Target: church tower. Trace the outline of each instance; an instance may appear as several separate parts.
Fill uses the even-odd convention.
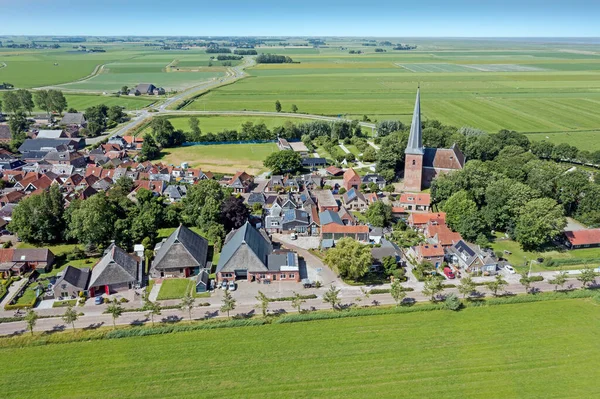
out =
[[[424,153],[422,141],[422,130],[420,108],[420,89],[418,89],[416,99],[408,142],[405,153],[404,191],[420,192],[422,188],[423,160]]]

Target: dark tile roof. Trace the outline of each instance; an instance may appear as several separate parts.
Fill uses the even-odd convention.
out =
[[[208,241],[185,226],[180,225],[168,238],[160,247],[152,264],[152,268],[161,270],[170,269],[177,269],[185,267],[205,267],[207,258],[208,248]]]
[[[65,113],[63,117],[60,122],[61,125],[80,125],[82,124],[86,121],[83,113]]]
[[[12,138],[12,134],[11,133],[8,125],[0,125],[0,140],[9,140]]]
[[[136,258],[126,252],[115,244],[111,244],[107,250],[103,258],[96,264],[92,270],[89,287],[96,287],[105,285],[109,285],[125,283],[132,283],[138,280],[138,262]]]
[[[259,231],[258,231],[247,221],[243,226],[230,234],[222,250],[216,271],[217,273],[227,266],[229,262],[238,250],[238,249],[244,245],[256,256],[254,257],[248,257],[248,262],[256,262],[257,259],[262,265],[262,267],[266,267],[268,255],[272,252],[272,246]],[[242,265],[247,267],[253,265]],[[260,267],[261,265],[254,265]]]
[[[70,284],[84,291],[87,287],[87,284],[89,280],[90,274],[90,269],[88,268],[79,269],[69,265],[65,269],[62,276],[58,279],[55,285],[58,286],[61,281],[65,281]]]

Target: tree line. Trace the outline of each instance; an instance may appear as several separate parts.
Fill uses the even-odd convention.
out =
[[[231,189],[223,188],[216,180],[204,180],[194,185],[189,185],[186,196],[181,203],[170,204],[161,197],[148,190],[140,189],[136,192],[135,201],[129,200],[128,195],[133,189],[133,181],[126,177],[120,177],[107,193],[101,192],[84,200],[78,199],[74,200],[66,207],[59,185],[52,185],[49,191],[25,198],[15,207],[9,229],[17,234],[23,241],[34,244],[43,244],[67,242],[81,244],[88,253],[103,249],[112,241],[124,248],[131,249],[135,243],[143,242],[147,249],[158,240],[158,229],[166,227],[175,227],[182,223],[200,228],[219,249],[227,232],[244,224],[250,212],[243,202],[243,198],[231,195]]]
[[[220,61],[231,60],[239,60],[243,59],[243,56],[229,55],[219,55],[215,58]]]
[[[234,49],[234,54],[241,55],[257,55],[257,51],[254,49],[236,49],[235,51]]]
[[[286,63],[292,63],[294,62],[291,57],[287,56],[271,54],[263,54],[265,53],[258,55],[256,58],[256,62],[259,64],[265,64]]]

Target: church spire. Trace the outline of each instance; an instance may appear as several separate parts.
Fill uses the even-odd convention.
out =
[[[421,114],[420,111],[420,86],[417,91],[416,101],[411,125],[410,133],[407,146],[404,154],[409,154],[422,155],[424,154],[422,142]]]

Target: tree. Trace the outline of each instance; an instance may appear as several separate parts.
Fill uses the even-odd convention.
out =
[[[144,310],[148,312],[148,316],[150,316],[153,327],[154,325],[154,316],[156,316],[161,315],[161,311],[162,309],[159,303],[157,302],[153,302],[149,300],[146,300],[143,309]]]
[[[63,111],[68,108],[68,104],[66,99],[61,91],[57,90],[48,90],[48,96],[51,106],[51,111],[57,112],[58,114],[62,114]]]
[[[594,282],[597,275],[597,274],[592,267],[587,266],[583,269],[582,269],[580,274],[577,278],[577,280],[581,282],[583,286],[583,288],[587,288],[590,283]]]
[[[262,316],[265,317],[267,316],[269,303],[269,299],[265,294],[260,291],[258,291],[258,295],[254,298],[259,301],[257,308],[261,310]]]
[[[301,308],[302,304],[306,302],[306,300],[302,298],[303,297],[299,294],[295,292],[293,292],[293,298],[291,302],[292,307],[294,307],[298,312],[299,313],[301,312]]]
[[[379,227],[385,227],[390,225],[392,221],[392,209],[391,205],[386,204],[381,201],[375,201],[369,205],[365,215],[369,223],[374,226]]]
[[[429,276],[425,282],[422,292],[424,295],[430,297],[431,302],[435,302],[436,296],[442,292],[444,288],[442,284],[442,280],[438,278]]]
[[[31,335],[33,335],[33,330],[36,324],[39,317],[37,313],[32,309],[28,309],[24,319],[25,319],[27,326],[30,331]]]
[[[121,94],[128,94],[129,90],[128,86],[124,85],[123,87],[122,85],[121,91],[120,89]]]
[[[534,191],[528,186],[515,180],[507,178],[491,182],[486,189],[485,198],[486,205],[483,213],[488,225],[493,228],[505,231],[510,226],[515,226],[519,211],[528,202],[536,197]]]
[[[47,90],[39,90],[34,92],[34,101],[38,108],[45,111],[49,115],[52,109],[52,103]]]
[[[457,286],[458,291],[462,296],[463,294],[463,299],[466,299],[466,297],[471,295],[475,290],[476,286],[474,282],[471,277],[465,277],[461,279],[461,283]]]
[[[122,314],[124,310],[122,306],[118,303],[119,302],[115,299],[111,302],[107,308],[107,312],[112,315],[113,323],[113,329],[117,328],[116,327],[116,319],[120,317]]]
[[[189,294],[191,293],[187,293],[182,299],[180,306],[180,309],[183,311],[187,310],[190,322],[192,319],[191,313],[194,307],[195,301],[195,299]]]
[[[558,291],[558,286],[562,287],[560,288],[562,289],[564,285],[567,281],[567,272],[563,271],[562,271],[555,275],[554,279],[549,280],[548,283],[555,285],[555,291]]]
[[[183,206],[182,218],[189,225],[194,225],[205,231],[209,230],[210,227],[220,221],[221,205],[225,197],[225,193],[223,189],[216,180],[209,179],[203,180],[196,184],[189,187],[185,197],[182,202]]]
[[[109,120],[115,123],[119,123],[122,122],[126,115],[123,111],[123,107],[116,105],[114,105],[109,108],[106,115]]]
[[[393,283],[391,285],[390,293],[392,297],[396,303],[397,306],[401,306],[400,305],[406,296],[407,295],[406,290],[401,284],[399,280],[395,279]]]
[[[291,109],[292,113],[297,113],[298,111],[298,106],[297,108],[296,104],[292,104]]]
[[[333,310],[336,310],[337,306],[341,303],[340,302],[339,294],[341,290],[336,288],[335,286],[331,285],[329,289],[324,293],[323,298],[323,302],[325,303],[329,303],[332,307]]]
[[[526,294],[528,294],[530,291],[532,280],[528,273],[526,272],[522,273],[521,276],[520,281],[519,279],[520,284],[524,286],[526,290]]]
[[[152,135],[157,145],[162,148],[172,147],[172,138],[175,130],[173,126],[169,120],[165,118],[158,117],[153,119],[150,125],[152,131]]]
[[[34,108],[34,104],[32,95],[30,91],[22,89],[16,90],[16,94],[19,100],[22,109],[30,114]]]
[[[78,312],[74,310],[72,306],[68,306],[62,318],[65,323],[73,325],[72,326],[74,332],[75,328],[74,324],[76,320],[77,321],[79,317]]]
[[[407,134],[402,134],[401,136],[395,135],[391,135],[383,138],[380,143],[380,149],[377,153],[376,162],[377,162],[376,169],[387,181],[392,181],[395,173],[403,168],[404,158],[404,152],[407,142]]]
[[[234,310],[236,306],[236,301],[232,296],[229,290],[225,290],[225,292],[222,301],[222,305],[220,309],[221,312],[225,312],[227,313],[227,317],[229,318],[230,312]]]
[[[281,112],[282,108],[281,104],[279,100],[278,99],[275,103],[275,108],[276,112]]]
[[[273,152],[266,157],[263,163],[265,167],[270,169],[274,174],[292,173],[300,169],[302,165],[302,159],[299,153],[294,151],[285,150],[283,151]]]
[[[445,299],[445,305],[447,309],[454,311],[459,311],[462,306],[462,304],[459,298],[454,293],[450,293]]]
[[[386,275],[391,276],[397,269],[397,262],[395,257],[393,256],[386,256],[382,258],[382,266]]]
[[[478,212],[477,204],[470,197],[467,191],[463,190],[455,193],[445,202],[442,208],[446,213],[446,221],[449,227],[455,231],[459,232],[463,237],[469,240],[474,240],[483,230],[484,226],[480,219]]]
[[[16,92],[12,91],[8,91],[4,94],[3,101],[3,109],[5,113],[10,114],[14,114],[21,110],[22,110],[22,105],[19,97]]]
[[[350,278],[356,280],[364,276],[368,271],[372,263],[371,247],[366,246],[351,238],[346,237],[337,241],[335,247],[328,250],[325,257],[325,262],[336,271],[344,278]]]
[[[154,160],[160,156],[160,150],[155,141],[153,137],[149,135],[145,135],[140,154],[143,160]]]
[[[363,152],[362,157],[362,161],[365,162],[372,162],[376,161],[377,157],[377,154],[376,149],[369,145]]]
[[[64,210],[64,200],[58,185],[52,185],[49,191],[45,192],[25,198],[18,203],[13,212],[9,230],[17,233],[20,238],[26,242],[38,244],[58,242],[62,240],[65,227],[63,218]]]
[[[520,212],[515,228],[515,239],[526,249],[537,249],[549,242],[561,233],[566,225],[566,221],[563,208],[552,199],[548,198],[539,198],[527,202]]]
[[[116,213],[114,205],[109,201],[104,193],[98,193],[83,201],[70,204],[69,209],[68,237],[75,239],[80,243],[87,245],[96,245],[107,244],[112,238],[115,231]]]
[[[486,283],[486,285],[490,291],[491,291],[494,296],[497,296],[498,291],[500,291],[504,289],[508,283],[503,279],[501,275],[496,275],[496,277],[493,281],[489,282]]]
[[[229,231],[240,228],[248,219],[250,212],[244,201],[243,197],[231,196],[226,198],[221,205],[221,220],[226,232]]]
[[[192,137],[195,139],[192,141],[200,141],[201,134],[201,130],[199,125],[199,121],[197,117],[191,117],[189,120],[189,126],[192,133]]]
[[[107,127],[106,122],[107,117],[109,108],[105,104],[100,104],[95,106],[89,107],[85,110],[84,115],[88,123],[88,127],[89,135],[93,137],[98,135],[104,131]]]

